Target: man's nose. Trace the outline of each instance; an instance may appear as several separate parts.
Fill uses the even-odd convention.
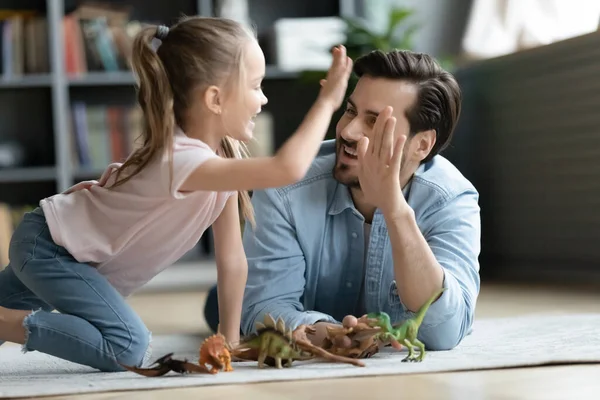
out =
[[[342,129],[341,133],[341,137],[345,140],[349,142],[358,142],[364,135],[362,130],[359,124],[352,121]]]

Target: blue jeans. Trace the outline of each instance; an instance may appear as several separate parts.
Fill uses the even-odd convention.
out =
[[[32,310],[23,323],[26,333],[23,351],[37,351],[103,371],[124,371],[120,364],[141,366],[149,359],[151,335],[143,322],[121,295],[94,267],[77,261],[62,247],[53,242],[42,210],[38,208],[32,212],[26,214],[12,236],[9,253],[10,264],[0,272],[0,305],[9,309]]]

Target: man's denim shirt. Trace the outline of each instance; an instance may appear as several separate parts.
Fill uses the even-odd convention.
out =
[[[365,312],[387,311],[394,323],[414,316],[400,301],[395,280],[391,245],[383,216],[378,209],[373,219],[366,257],[363,234],[364,219],[354,206],[348,187],[337,182],[332,175],[335,158],[335,141],[326,141],[305,177],[297,183],[281,188],[255,191],[252,198],[256,219],[256,227],[245,224],[244,245],[249,264],[248,279],[243,303],[242,332],[249,335],[268,312],[275,319],[282,317],[287,328],[294,328],[301,324],[312,324],[318,321],[340,322],[347,314],[360,316]],[[419,338],[428,349],[452,349],[470,332],[480,285],[478,256],[480,251],[480,219],[477,190],[449,161],[438,155],[431,161],[420,166],[404,192],[407,202],[412,208],[421,231],[444,271],[444,285],[447,289],[438,300],[431,305],[420,327]],[[364,305],[360,302],[364,279]]]

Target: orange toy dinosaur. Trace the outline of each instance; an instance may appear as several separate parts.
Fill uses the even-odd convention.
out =
[[[212,335],[205,339],[200,349],[200,354],[198,364],[205,367],[209,364],[211,366],[210,373],[215,374],[220,370],[228,372],[233,371],[230,352],[224,336],[219,333]]]

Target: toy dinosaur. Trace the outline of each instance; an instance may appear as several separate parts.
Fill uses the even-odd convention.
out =
[[[138,374],[150,377],[162,376],[171,371],[182,374],[189,373],[206,373],[215,374],[220,370],[228,371],[233,371],[231,364],[231,356],[223,334],[215,334],[205,339],[200,348],[200,352],[199,364],[189,363],[187,359],[182,360],[172,359],[173,353],[170,353],[160,358],[153,363],[151,367],[145,368],[134,367],[121,364],[125,369]],[[207,365],[211,366],[210,370]]]
[[[378,339],[378,334],[382,332],[382,328],[378,326],[371,326],[368,322],[374,323],[377,320],[367,321],[365,316],[358,318],[351,316],[346,316],[342,322],[342,326],[326,326],[327,335],[320,347],[334,354],[354,358],[370,358],[379,351],[379,348],[383,345]]]
[[[377,334],[377,339],[384,341],[390,341],[395,347],[402,344],[407,346],[409,354],[401,362],[414,361],[421,362],[425,355],[425,345],[417,338],[419,328],[430,305],[441,295],[445,288],[443,288],[431,296],[428,300],[418,311],[414,317],[405,321],[397,326],[392,326],[390,322],[390,318],[388,314],[384,312],[372,313],[367,314],[367,317],[370,322],[371,326],[378,326],[382,328],[383,332]],[[415,356],[414,346],[418,347],[420,352],[418,356]]]
[[[302,361],[317,358],[322,358],[329,361],[349,363],[359,367],[365,365],[357,360],[332,354],[321,348],[312,344],[306,333],[314,333],[314,328],[302,324],[294,330],[286,330],[283,319],[279,318],[276,323],[270,314],[264,316],[264,323],[256,323],[256,334],[243,339],[239,344],[232,349],[231,355],[242,360],[249,360],[258,361],[258,367],[263,369],[265,365],[273,365],[277,368],[291,367],[293,361]]]
[[[223,370],[227,372],[233,371],[231,363],[231,356],[229,351],[229,347],[223,335],[218,333],[208,337],[204,340],[199,353],[199,364],[204,367],[211,366],[210,373],[215,374],[220,370]]]
[[[188,362],[187,359],[181,360],[177,360],[172,358],[173,353],[170,353],[158,359],[153,363],[154,367],[146,368],[133,367],[121,364],[125,369],[138,374],[149,377],[155,377],[164,375],[171,371],[182,374],[189,373],[209,373],[209,371],[206,367]]]

